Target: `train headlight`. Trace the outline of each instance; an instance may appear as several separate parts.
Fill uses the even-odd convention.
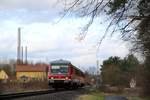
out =
[[[51,79],[54,79],[52,76]]]
[[[68,80],[70,78],[67,77],[64,79]]]

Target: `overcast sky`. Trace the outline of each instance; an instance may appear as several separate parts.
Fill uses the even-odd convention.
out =
[[[81,31],[81,27],[86,24],[88,18],[86,19],[78,17],[72,16],[67,16],[60,21],[57,25],[56,23],[60,18],[59,14],[62,10],[62,4],[56,4],[56,0],[4,0],[0,0],[0,31],[1,35],[0,38],[0,58],[7,59],[16,58],[17,42],[17,28],[20,27],[22,28],[22,46],[28,46],[28,59],[35,61],[41,61],[48,62],[55,59],[66,59],[71,61],[74,65],[83,67],[85,68],[91,66],[96,66],[96,59],[99,59],[101,64],[101,62],[111,56],[116,56],[123,57],[128,54],[128,48],[125,43],[124,43],[115,35],[111,38],[109,37],[104,40],[96,57],[96,46],[98,41],[102,36],[107,25],[107,23],[99,24],[104,20],[102,16],[96,19],[92,26],[90,28],[84,40],[80,41],[78,39],[79,34]]]

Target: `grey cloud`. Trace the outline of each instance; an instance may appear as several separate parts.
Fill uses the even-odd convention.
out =
[[[17,21],[18,23],[23,24],[39,23],[46,23],[51,22],[54,18],[58,17],[58,12],[54,11],[46,11],[48,10],[42,11],[34,11],[20,10],[17,10],[13,11],[4,11],[6,12],[0,11],[1,16],[0,17],[1,22],[11,20]]]
[[[1,0],[0,3],[0,18],[1,22],[7,20],[14,20],[21,24],[28,24],[36,22],[49,22],[53,20],[53,19],[58,17],[59,15],[60,9],[61,11],[61,6],[57,5],[56,7],[56,1],[58,0]]]
[[[1,0],[0,3],[0,9],[2,10],[6,9],[7,10],[22,9],[35,10],[39,10],[50,9],[54,7],[55,7],[56,1],[58,0]]]

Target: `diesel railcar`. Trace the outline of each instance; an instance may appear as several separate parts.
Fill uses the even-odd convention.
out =
[[[54,60],[56,61],[52,61],[49,66],[48,73],[48,78],[49,86],[50,86],[56,89],[61,88],[74,88],[83,87],[85,83],[85,77],[83,72],[79,69],[73,65],[72,65],[70,61],[64,60]]]

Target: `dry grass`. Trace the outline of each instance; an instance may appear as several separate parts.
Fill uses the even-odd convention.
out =
[[[91,92],[91,93],[83,95],[81,95],[76,99],[79,100],[104,100],[104,98],[103,93],[97,92]]]
[[[46,81],[33,81],[26,83],[22,83],[16,80],[14,81],[1,84],[1,93],[17,92],[20,92],[33,90],[34,91],[35,90],[48,89],[48,82]]]
[[[143,98],[137,97],[128,97],[128,100],[150,100],[150,99]]]

